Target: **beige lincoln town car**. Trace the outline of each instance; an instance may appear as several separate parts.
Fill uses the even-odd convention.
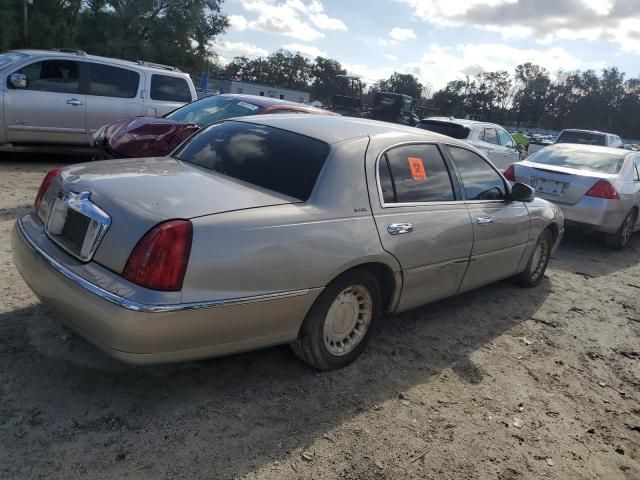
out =
[[[540,283],[552,252],[564,233],[561,209],[535,197],[532,187],[516,183],[512,187],[488,160],[466,142],[418,129],[344,117],[292,115],[267,115],[219,122],[199,132],[168,157],[133,159],[81,164],[55,169],[47,174],[37,194],[33,212],[17,220],[13,238],[14,261],[35,294],[61,314],[72,328],[117,359],[139,364],[196,359],[288,343],[299,357],[317,369],[337,369],[353,361],[365,348],[381,315],[409,309],[510,277],[525,287]]]

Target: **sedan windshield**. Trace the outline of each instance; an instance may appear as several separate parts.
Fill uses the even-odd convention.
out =
[[[166,115],[166,118],[180,122],[197,124],[201,128],[215,122],[229,118],[253,115],[260,113],[262,109],[257,105],[237,98],[221,96],[210,96],[188,104]]]
[[[599,151],[556,149],[550,147],[541,150],[528,158],[528,161],[545,165],[556,166],[601,173],[610,174],[617,174],[621,170],[625,157],[624,153],[620,154],[614,153],[604,153]]]
[[[329,153],[329,146],[322,141],[284,130],[263,125],[236,121],[227,121],[213,125],[197,134],[185,143],[175,155],[175,158],[247,183],[305,201],[309,198],[321,170]]]
[[[605,146],[605,136],[601,134],[587,132],[571,131],[566,131],[561,134],[556,143],[567,143],[580,144],[601,146]]]
[[[0,68],[10,64],[16,61],[27,57],[28,55],[18,52],[10,52],[6,53],[0,54]]]

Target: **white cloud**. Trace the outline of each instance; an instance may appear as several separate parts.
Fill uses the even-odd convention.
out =
[[[378,67],[373,68],[367,65],[361,64],[354,64],[342,62],[342,66],[347,70],[348,74],[360,76],[363,82],[370,86],[378,80],[389,78],[394,72],[394,68],[386,66]]]
[[[325,52],[314,46],[310,45],[296,43],[284,44],[283,48],[291,51],[298,52],[303,55],[312,58],[319,57],[317,56],[327,57],[327,54]]]
[[[226,57],[245,56],[267,56],[269,52],[265,49],[246,42],[234,42],[222,40],[211,44],[210,46],[213,51],[217,53],[219,52]]]
[[[251,20],[239,15],[231,15],[232,28],[243,30],[247,29],[265,31],[291,37],[303,41],[312,41],[325,37],[323,30],[349,30],[342,20],[328,16],[325,12],[322,3],[318,0],[313,0],[309,3],[299,0],[287,0],[283,1],[267,0],[238,0],[245,11],[255,15]]]
[[[388,60],[391,61],[396,61],[399,59],[396,55],[390,54],[384,54],[383,57]]]
[[[608,40],[617,43],[622,51],[640,53],[640,11],[637,0],[395,0],[410,5],[415,16],[423,21],[440,26],[470,26],[500,33],[506,38],[517,37],[521,38],[528,37],[535,38],[539,43],[549,45],[558,40],[578,40],[595,41]]]
[[[408,28],[403,28],[395,27],[389,32],[389,36],[393,39],[397,41],[404,41],[418,38],[417,37],[416,34],[412,29]]]
[[[479,73],[491,71],[505,70],[511,73],[519,63],[531,62],[543,66],[552,74],[560,70],[570,70],[590,68],[601,68],[605,67],[605,62],[591,63],[586,63],[559,47],[552,47],[544,49],[522,49],[503,44],[460,44],[449,47],[444,47],[438,44],[430,45],[429,50],[423,54],[419,61],[405,65],[406,70],[415,75],[420,79],[433,84],[435,88],[442,88],[449,80],[463,79],[467,76],[473,76]]]

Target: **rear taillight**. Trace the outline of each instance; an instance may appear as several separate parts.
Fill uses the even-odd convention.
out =
[[[47,190],[53,181],[60,173],[65,167],[58,167],[51,170],[47,173],[40,186],[35,199],[34,204],[34,208],[37,213],[42,203],[42,200]]]
[[[515,168],[513,164],[512,164],[504,171],[503,176],[509,181],[515,182]]]
[[[132,252],[123,271],[123,277],[132,282],[150,289],[166,291],[177,291],[181,290],[188,262],[192,240],[192,224],[187,220],[171,220],[158,225],[144,235]]]
[[[585,195],[595,197],[607,199],[620,199],[619,195],[617,191],[608,181],[604,180],[600,180],[592,186],[586,193]]]

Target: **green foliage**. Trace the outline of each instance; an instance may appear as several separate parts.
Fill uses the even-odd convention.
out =
[[[223,32],[229,24],[227,18],[220,11],[222,0],[37,0],[29,8],[29,37],[25,40],[22,31],[22,1],[0,0],[0,45],[2,49],[15,48],[78,48],[94,54],[133,60],[145,60],[173,65],[190,72],[200,73],[209,59],[209,44],[213,38]]]
[[[408,95],[415,99],[420,99],[423,88],[423,86],[412,74],[402,74],[395,71],[388,79],[379,81],[373,86],[374,90],[390,92],[400,94]]]

